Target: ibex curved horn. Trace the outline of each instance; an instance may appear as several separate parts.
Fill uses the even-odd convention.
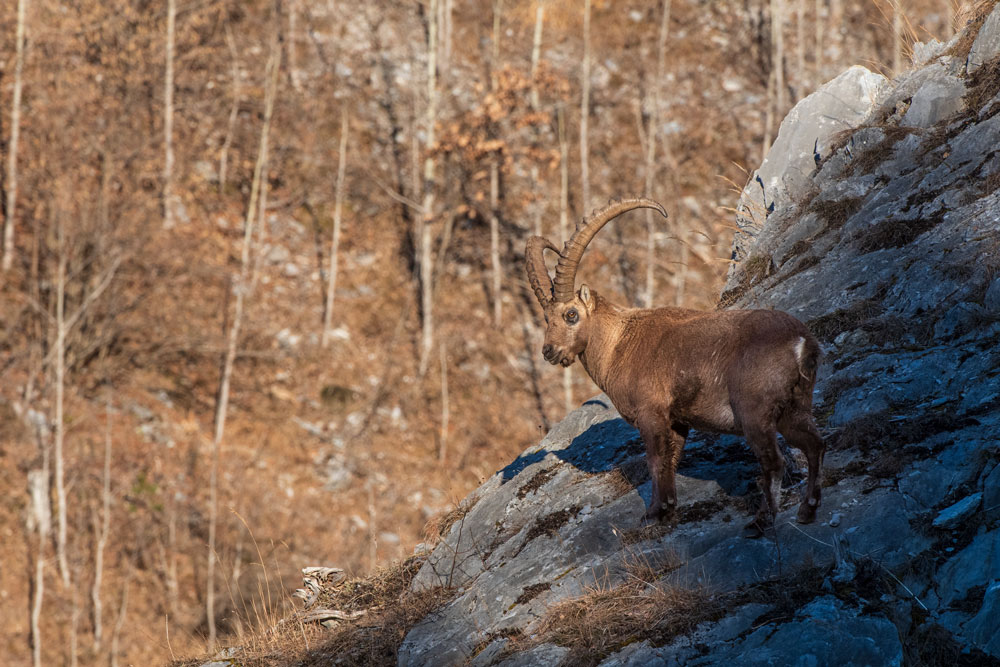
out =
[[[556,302],[568,302],[574,298],[576,273],[579,263],[588,244],[603,226],[622,213],[638,208],[646,208],[655,209],[666,218],[667,214],[663,206],[654,200],[643,198],[634,198],[614,201],[604,208],[593,213],[585,219],[566,243],[562,251],[555,271],[553,297]]]
[[[547,309],[552,300],[553,286],[544,262],[544,252],[547,248],[559,255],[559,250],[553,243],[541,236],[532,236],[527,240],[525,253],[526,263],[526,273],[531,287],[543,310]]]

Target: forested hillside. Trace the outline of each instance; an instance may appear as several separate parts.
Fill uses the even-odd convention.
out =
[[[522,273],[524,238],[539,231],[561,241],[581,216],[613,196],[644,194],[662,201],[671,215],[667,223],[636,213],[619,221],[592,245],[581,274],[618,303],[715,306],[730,264],[738,196],[794,103],[853,63],[893,76],[909,67],[911,45],[984,19],[994,2],[845,0],[493,2],[446,0],[400,3],[178,0],[12,0],[0,6],[0,135],[3,247],[0,287],[0,608],[4,660],[12,664],[151,664],[228,643],[287,610],[300,567],[322,563],[359,575],[412,553],[416,543],[437,537],[438,517],[597,391],[578,367],[564,374],[541,359],[542,318]]]

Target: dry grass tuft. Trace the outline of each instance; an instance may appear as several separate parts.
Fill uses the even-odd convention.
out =
[[[983,180],[980,192],[982,197],[989,196],[1000,188],[1000,169],[991,173]]]
[[[430,613],[444,604],[452,597],[452,593],[446,588],[435,588],[418,592],[408,592],[390,605],[379,609],[358,622],[339,626],[317,646],[296,655],[296,664],[306,667],[336,664],[342,665],[373,666],[396,664],[399,648],[409,630]],[[287,664],[293,661],[287,659],[279,664]],[[278,663],[259,663],[269,665]]]
[[[636,457],[617,466],[606,476],[615,498],[619,497],[637,488],[650,479],[648,467],[645,457]]]
[[[620,497],[631,491],[634,488],[627,475],[620,466],[617,466],[605,476],[614,498]]]
[[[774,268],[770,258],[763,255],[750,255],[740,265],[739,278],[737,286],[723,293],[720,299],[719,308],[725,308],[732,305],[754,286],[770,276]]]
[[[425,561],[426,556],[413,556],[380,570],[368,577],[352,580],[328,590],[321,591],[314,606],[349,611],[357,611],[383,607],[392,604],[406,594],[410,584]]]
[[[834,340],[840,333],[857,328],[880,314],[884,310],[881,302],[885,290],[880,290],[871,298],[863,300],[848,308],[838,310],[813,319],[807,323],[811,331],[820,339],[827,342]]]
[[[564,525],[577,516],[582,507],[577,504],[572,507],[556,511],[541,517],[537,519],[527,533],[524,543],[521,548],[525,545],[538,537],[549,535],[553,535]]]
[[[450,509],[442,514],[436,515],[430,518],[425,525],[423,532],[426,539],[432,542],[436,542],[446,535],[454,524],[464,519],[467,514],[478,501],[477,495],[473,495],[456,504]]]
[[[997,4],[999,0],[981,0],[965,8],[958,18],[960,23],[963,19],[967,25],[956,42],[951,48],[944,52],[944,55],[954,56],[963,60],[967,58],[985,20]]]
[[[854,240],[859,253],[864,254],[880,250],[902,247],[912,242],[919,236],[935,227],[943,221],[945,213],[943,209],[939,209],[934,213],[922,218],[906,219],[890,218],[879,223],[870,229],[863,230],[856,235]]]
[[[558,466],[553,466],[539,471],[527,482],[519,488],[516,495],[518,499],[522,499],[530,493],[536,491],[558,474]]]
[[[875,144],[857,151],[845,168],[845,176],[852,176],[856,174],[869,174],[878,166],[883,163],[891,153],[896,143],[911,134],[921,134],[923,130],[918,128],[883,123],[864,126],[881,129],[885,136]]]
[[[806,212],[813,212],[826,224],[825,232],[838,230],[856,213],[860,210],[865,200],[865,197],[848,197],[834,200],[814,200]]]
[[[977,112],[981,109],[1000,92],[1000,55],[983,64],[968,77],[967,91],[963,99],[969,109]]]
[[[583,596],[556,604],[549,609],[538,630],[539,643],[552,642],[571,649],[567,664],[582,665],[597,665],[601,659],[630,641],[647,636],[653,631],[675,635],[691,630],[701,621],[721,617],[724,613],[721,605],[713,604],[711,598],[703,592],[675,588],[663,582],[651,583],[635,578],[616,588],[595,588]]]

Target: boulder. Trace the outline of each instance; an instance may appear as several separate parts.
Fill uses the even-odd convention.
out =
[[[928,128],[952,116],[963,108],[962,98],[965,93],[965,85],[962,79],[949,73],[943,66],[937,65],[922,71],[933,73],[924,79],[918,89],[913,93],[909,107],[899,125],[910,127]]]
[[[983,494],[979,492],[966,497],[947,508],[941,511],[931,524],[936,528],[947,529],[953,529],[958,527],[980,508],[982,500]]]
[[[974,72],[985,63],[1000,54],[1000,6],[996,6],[983,23],[970,50],[966,63],[967,70],[970,74]]]
[[[744,259],[749,243],[764,225],[768,216],[785,207],[800,193],[821,158],[826,157],[833,135],[857,126],[869,115],[881,93],[888,84],[887,79],[860,66],[854,66],[797,103],[781,123],[777,137],[760,167],[755,171],[743,192],[739,204],[737,221],[740,229],[734,245],[734,259]]]

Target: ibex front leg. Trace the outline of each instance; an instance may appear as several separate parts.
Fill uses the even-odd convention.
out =
[[[672,426],[666,418],[654,417],[640,421],[638,426],[647,450],[647,462],[652,483],[651,499],[645,517],[645,523],[651,523],[657,521],[671,521],[676,518],[677,498],[675,480],[676,471],[682,455],[687,432],[687,427]]]

